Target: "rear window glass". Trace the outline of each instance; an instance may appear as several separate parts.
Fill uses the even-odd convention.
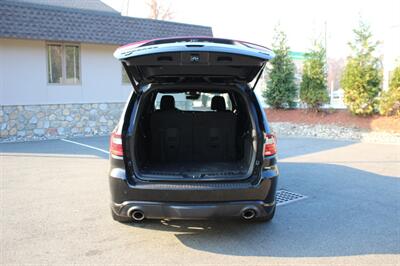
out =
[[[155,101],[155,109],[158,110],[160,109],[160,104],[162,97],[168,95],[173,97],[175,101],[175,108],[179,110],[186,111],[212,111],[211,106],[212,98],[216,96],[220,96],[224,98],[226,110],[232,111],[232,104],[228,93],[211,93],[199,92],[201,93],[196,92],[195,95],[183,92],[181,93],[157,93]]]

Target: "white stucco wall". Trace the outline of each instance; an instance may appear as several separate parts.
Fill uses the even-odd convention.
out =
[[[121,75],[122,68],[120,63],[112,55],[117,46],[106,45],[80,44],[81,54],[81,84],[77,85],[60,85],[47,83],[47,67],[46,42],[41,41],[6,39],[0,39],[0,105],[22,105],[39,104],[74,103],[125,102],[132,88],[131,85],[126,85],[122,84]]]
[[[400,24],[391,26],[385,29],[384,35],[383,46],[383,75],[384,73],[383,87],[384,91],[389,89],[389,73],[395,69],[400,63]]]

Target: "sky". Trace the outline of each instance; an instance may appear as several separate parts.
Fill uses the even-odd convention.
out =
[[[327,52],[329,57],[345,57],[349,53],[347,42],[353,38],[352,29],[357,26],[360,17],[370,25],[375,38],[382,41],[380,48],[381,52],[400,56],[400,0],[333,0],[329,1],[319,0],[304,0],[300,1],[290,0],[248,0],[244,1],[228,0],[158,0],[163,4],[170,7],[174,13],[173,21],[187,23],[211,26],[215,37],[221,37],[248,41],[270,47],[273,39],[274,27],[279,23],[288,36],[288,40],[291,50],[303,52],[310,48],[313,38],[324,38],[326,25]],[[149,13],[148,9],[147,0],[101,0],[119,11],[123,8],[130,16],[139,17],[147,17]]]

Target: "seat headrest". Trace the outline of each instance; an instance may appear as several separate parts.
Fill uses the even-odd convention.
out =
[[[175,101],[173,96],[169,95],[163,95],[160,102],[160,110],[174,110],[175,108]]]
[[[221,96],[215,96],[212,98],[211,105],[211,109],[217,111],[224,111],[226,110],[225,99]]]

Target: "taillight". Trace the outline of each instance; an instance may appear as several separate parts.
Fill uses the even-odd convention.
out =
[[[111,135],[110,140],[110,154],[117,156],[123,156],[123,152],[121,135],[116,133],[117,132],[113,132]]]
[[[270,156],[276,154],[277,151],[276,146],[276,139],[274,135],[272,134],[270,134],[264,133],[264,156]]]

